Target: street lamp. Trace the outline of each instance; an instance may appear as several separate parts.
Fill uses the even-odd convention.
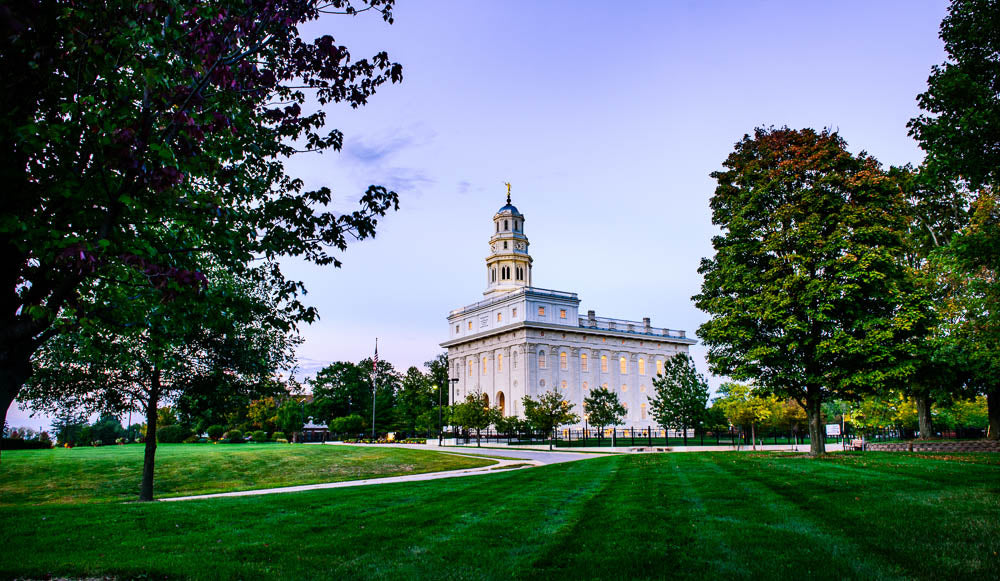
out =
[[[451,384],[451,393],[452,391],[451,400],[451,404],[454,404],[456,399],[456,385],[460,379],[456,377],[454,378],[450,378],[449,380]]]
[[[433,387],[438,393],[439,397],[439,421],[438,425],[439,439],[439,447],[442,443],[442,391],[440,386],[434,384]]]

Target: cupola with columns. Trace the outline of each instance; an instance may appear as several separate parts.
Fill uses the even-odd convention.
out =
[[[493,218],[494,224],[494,232],[490,239],[490,255],[486,258],[487,272],[487,288],[484,294],[489,297],[523,288],[531,285],[531,269],[532,259],[528,253],[529,242],[523,231],[524,216],[511,204],[510,191],[510,184],[506,182],[507,190],[506,205],[500,208]]]

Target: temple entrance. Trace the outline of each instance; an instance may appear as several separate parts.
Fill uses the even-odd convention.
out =
[[[501,416],[506,416],[505,403],[505,397],[503,392],[498,392],[496,396],[497,406],[500,412]]]

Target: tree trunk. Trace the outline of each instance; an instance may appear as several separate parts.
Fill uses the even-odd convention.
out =
[[[755,423],[751,421],[751,430],[752,450],[756,452],[756,444],[755,427]]]
[[[825,435],[822,423],[822,399],[818,388],[810,388],[807,393],[806,404],[806,409],[810,438],[810,456],[818,456],[825,453]]]
[[[914,395],[918,416],[919,438],[929,438],[933,436],[933,431],[931,413],[931,408],[933,401],[928,394]]]
[[[157,410],[160,393],[160,377],[158,369],[153,369],[151,387],[146,406],[146,418],[147,422],[145,442],[143,469],[140,491],[140,501],[153,501],[153,493],[154,466],[156,447]]]
[[[31,375],[30,353],[13,352],[5,349],[6,353],[0,354],[0,410],[2,410],[2,423],[0,423],[0,432],[6,427],[6,418],[9,410],[21,388]],[[0,434],[0,454],[2,454],[2,432]]]
[[[987,391],[987,396],[988,416],[989,422],[987,432],[987,439],[994,440],[1000,440],[1000,385],[998,385]]]

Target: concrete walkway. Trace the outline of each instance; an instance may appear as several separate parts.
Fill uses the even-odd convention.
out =
[[[458,456],[502,456],[509,459],[493,459],[495,463],[487,466],[475,468],[348,481],[218,493],[157,499],[162,502],[168,502],[229,497],[252,496],[382,484],[401,482],[412,482],[470,476],[500,471],[534,467],[546,464],[559,463],[598,457],[598,454],[579,454],[555,452],[550,453],[531,450],[498,450],[494,449],[466,450],[440,449],[436,447],[435,451]],[[339,445],[416,448],[416,445],[373,444],[337,444]]]

